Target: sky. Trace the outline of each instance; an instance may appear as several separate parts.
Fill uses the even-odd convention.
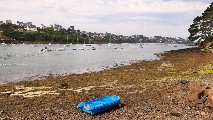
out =
[[[158,35],[172,37],[181,37],[185,38],[189,36],[188,29],[193,20],[196,16],[200,16],[205,9],[209,6],[212,0],[0,0],[0,20],[4,21],[9,19],[16,23],[16,21],[28,22],[32,22],[39,27],[41,23],[47,26],[51,24],[59,24],[66,28],[70,26],[75,26],[75,29],[80,29],[81,31],[96,32],[100,32],[104,33],[107,32],[116,34],[121,35],[129,35],[138,34],[148,36],[153,36]]]

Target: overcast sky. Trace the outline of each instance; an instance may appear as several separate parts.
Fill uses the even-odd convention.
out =
[[[74,25],[76,29],[94,32],[109,32],[117,34],[129,35],[136,34],[142,34],[148,36],[160,35],[164,36],[181,37],[187,37],[189,34],[187,30],[195,17],[201,15],[204,10],[209,6],[212,0],[0,0],[0,15],[1,20],[5,20],[9,19],[13,21],[13,23],[19,20],[25,22],[31,21],[35,24],[40,26],[41,23],[48,25],[57,23],[65,27],[69,26]]]

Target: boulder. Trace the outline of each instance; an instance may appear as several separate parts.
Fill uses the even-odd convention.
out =
[[[194,105],[193,106],[197,107],[201,107],[202,104],[204,108],[204,104],[207,107],[213,107],[213,89],[209,86],[203,84],[199,84],[197,85],[193,85],[191,88],[191,92],[188,97],[190,102]]]
[[[204,96],[206,99],[205,105],[209,107],[213,107],[213,89],[209,88],[206,89],[202,92],[204,92]]]

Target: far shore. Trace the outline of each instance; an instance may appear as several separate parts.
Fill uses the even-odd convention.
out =
[[[43,41],[25,41],[11,40],[0,40],[0,43],[13,44],[50,44],[48,43],[53,44],[109,44],[107,43],[95,43],[97,42],[93,43],[77,43],[75,42],[76,43],[67,42],[69,43],[65,42],[64,43],[58,42],[53,42],[49,41],[51,42]],[[164,44],[182,44],[180,43],[161,43]],[[184,45],[194,46],[194,45],[190,43],[191,44],[186,44]],[[123,44],[121,43],[111,43],[114,44]],[[138,44],[136,43],[128,43],[131,44]],[[153,43],[158,43],[156,42],[150,42]],[[145,44],[147,43],[143,43],[141,44]]]
[[[213,118],[212,114],[213,108],[207,107],[204,106],[198,109],[196,107],[192,107],[187,96],[190,94],[190,89],[193,85],[200,84],[205,84],[211,86],[213,85],[212,77],[213,79],[213,54],[202,50],[198,48],[188,48],[190,49],[175,50],[161,54],[159,60],[143,61],[136,63],[98,72],[79,74],[73,74],[62,76],[50,76],[41,80],[23,81],[14,83],[0,84],[0,119],[92,119],[104,119],[109,120],[132,119],[206,119]],[[120,108],[111,110],[95,116],[91,116],[78,110],[76,106],[80,101],[85,101],[104,96],[107,95],[119,95],[122,99],[122,107]]]
[[[39,41],[24,41],[10,40],[0,40],[0,43],[13,44],[24,44],[22,43],[27,44],[50,44],[48,43],[55,44],[63,44],[59,42],[53,42]],[[67,43],[62,43],[65,44]]]

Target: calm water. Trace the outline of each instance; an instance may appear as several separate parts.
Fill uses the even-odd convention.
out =
[[[160,53],[166,51],[187,48],[189,47],[184,45],[168,44],[169,45],[161,44],[143,44],[143,48],[140,47],[140,44],[111,44],[109,47],[107,44],[97,45],[95,44],[91,46],[79,45],[71,45],[68,47],[64,47],[66,48],[61,51],[56,50],[59,48],[63,48],[65,45],[40,45],[36,46],[28,45],[0,45],[0,83],[3,83],[28,79],[32,79],[36,78],[40,76],[45,76],[51,74],[79,73],[94,71],[99,71],[105,69],[111,68],[117,65],[128,64],[140,60],[150,60],[158,58],[153,54]],[[47,52],[46,50],[40,51],[46,47],[47,47],[53,51]],[[96,48],[96,50],[92,50],[92,46]],[[75,48],[76,50],[72,50]]]

